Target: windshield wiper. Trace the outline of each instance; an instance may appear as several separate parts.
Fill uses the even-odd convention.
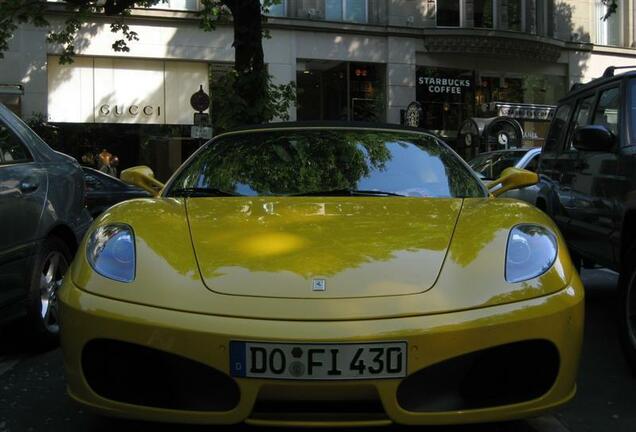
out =
[[[398,193],[375,190],[366,190],[344,189],[333,189],[335,190],[305,192],[291,195],[289,196],[395,196],[404,197],[406,196]]]
[[[213,188],[191,187],[189,188],[181,188],[175,189],[170,191],[169,196],[174,197],[217,197],[238,196],[242,196],[242,195],[225,191],[219,189]]]

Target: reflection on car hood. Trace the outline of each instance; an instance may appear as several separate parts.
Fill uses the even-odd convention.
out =
[[[232,197],[228,198],[196,198],[187,200],[187,211],[194,250],[204,283],[213,292],[236,295],[289,298],[344,298],[413,294],[429,290],[436,281],[444,260],[461,207],[462,199],[436,199],[381,197]],[[325,281],[325,291],[321,290],[321,280]]]

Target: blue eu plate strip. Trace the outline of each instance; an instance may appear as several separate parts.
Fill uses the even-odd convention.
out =
[[[236,377],[246,377],[246,345],[244,342],[230,341],[230,368],[231,376]]]

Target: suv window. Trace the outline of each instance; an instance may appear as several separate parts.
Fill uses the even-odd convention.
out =
[[[593,124],[606,126],[615,136],[618,136],[618,124],[620,112],[620,90],[617,86],[603,91],[600,96],[598,104],[594,114]]]
[[[556,152],[561,148],[565,135],[567,132],[569,119],[572,108],[569,102],[560,106],[557,110],[551,124],[546,140],[543,152]]]
[[[103,188],[101,182],[96,177],[96,176],[91,173],[89,173],[85,171],[84,174],[84,179],[87,192],[88,191],[95,191],[102,190]]]
[[[33,160],[27,148],[11,130],[1,123],[0,124],[0,164],[9,164],[29,162]]]
[[[632,79],[630,82],[630,96],[629,105],[630,113],[629,111],[630,123],[630,141],[631,145],[636,144],[636,79]]]
[[[593,110],[593,106],[595,95],[589,95],[580,101],[577,107],[576,112],[573,119],[573,126],[570,139],[569,146],[569,150],[575,150],[572,141],[573,132],[576,128],[590,124],[589,123],[590,115]]]

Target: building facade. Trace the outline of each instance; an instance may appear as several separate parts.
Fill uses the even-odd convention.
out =
[[[264,40],[265,59],[270,73],[278,83],[297,82],[297,104],[288,112],[292,120],[353,120],[399,123],[406,107],[413,101],[421,102],[424,125],[453,143],[464,120],[489,115],[494,102],[543,106],[553,104],[576,82],[585,82],[600,76],[607,66],[636,65],[636,13],[633,0],[619,0],[617,13],[603,21],[607,6],[598,0],[285,0],[269,9],[268,28],[272,38]],[[76,58],[72,65],[59,65],[60,48],[46,42],[47,29],[24,26],[17,32],[0,64],[0,100],[27,118],[38,113],[74,144],[73,154],[105,145],[123,155],[122,167],[140,162],[152,164],[164,179],[197,144],[189,139],[193,111],[189,104],[190,95],[202,86],[207,92],[210,77],[233,62],[232,26],[221,25],[212,33],[200,31],[195,13],[199,7],[198,0],[170,0],[151,9],[137,9],[127,21],[140,39],[129,44],[130,52],[113,52],[112,45],[118,37],[110,31],[109,21],[100,16],[83,27],[75,44]],[[548,123],[524,120],[525,145],[540,145]],[[61,5],[50,2],[52,26],[62,23],[64,15]],[[92,134],[83,133],[90,124]]]

